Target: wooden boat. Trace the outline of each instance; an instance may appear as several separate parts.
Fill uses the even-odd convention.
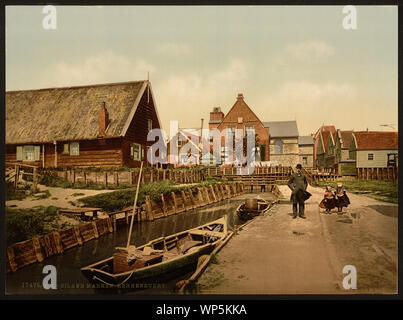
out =
[[[247,199],[245,202],[239,205],[236,211],[239,218],[244,221],[249,220],[259,215],[263,215],[264,214],[269,210],[270,206],[270,202],[267,201],[263,199],[253,199],[252,205],[247,206],[249,205],[248,200],[250,200],[251,199]]]
[[[117,248],[118,252],[114,253],[113,256],[85,267],[81,268],[82,273],[91,283],[98,284],[102,284],[113,287],[128,287],[133,288],[132,284],[156,282],[167,279],[164,276],[182,268],[187,267],[193,268],[197,265],[199,257],[211,253],[218,243],[224,240],[228,233],[226,217],[224,217],[193,229],[184,231],[168,236],[155,239],[144,245],[136,248],[133,246],[122,248]]]

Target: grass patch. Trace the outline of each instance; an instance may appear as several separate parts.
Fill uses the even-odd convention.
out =
[[[86,183],[82,181],[78,181],[73,184],[72,182],[68,181],[63,178],[58,176],[55,174],[48,172],[43,172],[39,178],[39,184],[51,187],[69,188],[74,189],[82,189],[99,190],[112,189],[110,190],[123,189],[131,188],[134,186],[129,184],[114,185],[110,184],[111,185],[106,186],[102,184],[91,182]]]
[[[73,193],[72,196],[75,197],[83,195],[86,195],[83,193]]]
[[[218,258],[215,254],[212,254],[211,257],[210,262],[213,264],[220,264],[220,262]]]
[[[6,239],[7,245],[26,240],[39,235],[43,235],[60,228],[58,222],[60,218],[57,213],[57,208],[53,206],[45,207],[40,206],[28,209],[15,209],[6,207]]]
[[[101,208],[105,211],[109,212],[121,210],[126,207],[132,206],[134,201],[136,191],[136,187],[132,187],[132,188],[94,195],[78,199],[77,201],[88,207],[94,207]],[[212,185],[219,183],[219,179],[209,179],[209,180],[193,185],[185,185],[177,186],[173,181],[165,180],[142,185],[140,187],[137,204],[138,206],[145,203],[145,196],[148,195],[153,200],[159,202],[161,198],[161,194],[167,195],[173,192],[184,190],[192,189],[195,194],[197,191],[197,187]]]
[[[387,202],[398,203],[398,181],[395,182],[387,180],[355,180],[351,181],[343,181],[343,185],[345,186],[347,193],[350,192],[356,194],[364,194],[375,199]],[[316,182],[313,186],[321,187],[325,188],[328,184],[334,188],[337,186],[337,181],[322,181],[320,182]]]
[[[7,182],[6,185],[6,201],[13,200],[23,200],[29,196],[33,194],[34,191],[31,184],[26,183],[21,186],[23,187],[15,188],[13,182]]]
[[[45,190],[33,195],[35,201],[36,200],[40,200],[49,198],[51,195],[49,191],[50,190]]]

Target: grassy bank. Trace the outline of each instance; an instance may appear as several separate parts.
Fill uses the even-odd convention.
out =
[[[356,194],[362,194],[373,198],[382,201],[394,203],[398,203],[398,183],[396,182],[385,180],[355,180],[351,181],[343,181],[343,185],[344,185],[347,191]],[[314,186],[322,187],[325,188],[328,184],[334,188],[338,185],[336,181],[328,181],[326,182],[317,182]]]
[[[78,201],[88,207],[98,207],[108,212],[116,211],[129,206],[133,205],[136,191],[136,187],[132,188],[105,193],[78,199]],[[167,195],[174,191],[186,190],[190,188],[194,188],[212,184],[216,184],[220,180],[210,179],[201,183],[189,185],[182,185],[178,186],[174,182],[166,180],[166,181],[155,182],[143,185],[140,186],[137,205],[142,205],[145,201],[145,196],[149,195],[152,201],[159,201],[161,194]]]
[[[41,174],[39,180],[39,184],[44,185],[48,187],[57,187],[64,188],[81,189],[98,190],[111,189],[109,190],[123,189],[132,188],[134,185],[126,184],[122,184],[118,186],[116,185],[108,184],[108,186],[91,182],[86,184],[81,181],[74,183],[68,181],[63,178],[56,175],[46,172]]]
[[[42,206],[38,206],[30,209],[13,209],[6,206],[6,239],[7,245],[26,240],[36,236],[44,235],[55,230],[60,230],[73,226],[67,222],[62,222],[61,215],[57,215],[57,208],[53,206],[46,207]]]

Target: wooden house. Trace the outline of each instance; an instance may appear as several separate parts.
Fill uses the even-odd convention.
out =
[[[19,162],[45,168],[56,167],[117,166],[126,166],[135,167],[140,165],[140,161],[146,159],[147,150],[154,142],[147,142],[147,133],[154,128],[160,128],[160,121],[150,81],[134,81],[130,82],[33,90],[13,91],[6,92],[6,161],[13,162]]]
[[[338,129],[336,134],[335,155],[335,160],[336,170],[339,174],[344,175],[356,175],[356,167],[355,160],[350,158],[349,150],[351,138],[354,131],[343,131]]]
[[[356,168],[386,168],[392,164],[397,166],[398,146],[398,132],[384,132],[365,131],[361,132],[353,132],[351,138],[349,148],[349,158],[355,160]],[[391,159],[395,159],[394,163]]]
[[[336,128],[332,125],[323,126],[323,124],[314,135],[314,150],[313,163],[315,168],[327,168],[329,161],[326,161],[326,152],[329,141],[334,141],[334,137],[336,132]],[[332,137],[328,136],[332,135]]]

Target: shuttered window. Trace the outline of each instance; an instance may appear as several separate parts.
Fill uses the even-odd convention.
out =
[[[40,161],[40,146],[28,145],[24,145],[26,146],[17,146],[16,151],[16,160],[19,161],[24,161],[29,162]]]
[[[66,142],[63,146],[63,154],[69,154],[70,153],[69,148],[69,144],[67,143]]]
[[[73,156],[79,155],[79,142],[71,142],[70,145],[70,155],[75,155]]]
[[[374,160],[374,154],[372,153],[368,153],[368,160]]]
[[[131,145],[130,150],[130,155],[133,160],[140,161],[142,159],[144,152],[142,146],[139,144],[134,143],[134,144]]]

